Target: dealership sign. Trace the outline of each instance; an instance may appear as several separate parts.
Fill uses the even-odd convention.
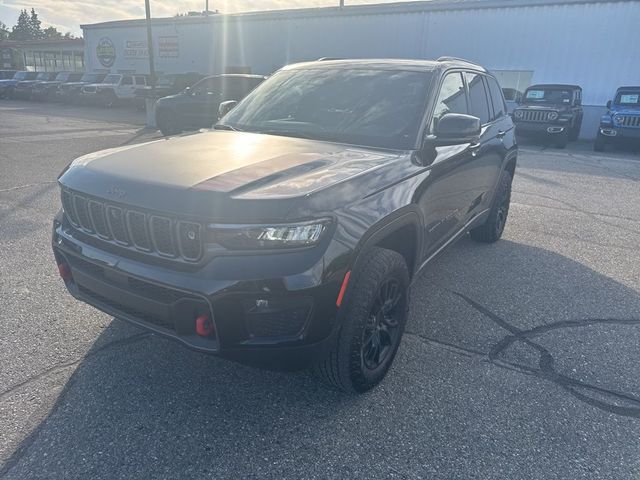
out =
[[[104,37],[100,39],[96,48],[96,54],[99,61],[103,66],[108,68],[113,66],[116,58],[116,54],[115,47],[112,41],[108,37]]]
[[[175,58],[179,56],[179,43],[178,36],[160,36],[157,40],[158,57],[163,58]],[[148,45],[146,41],[142,40],[125,40],[124,45],[123,57],[129,59],[146,59],[149,55]]]
[[[162,36],[158,37],[158,54],[160,58],[175,58],[179,57],[179,37],[176,35],[172,36]]]
[[[125,40],[124,48],[124,52],[123,56],[130,59],[147,58],[149,55],[147,43],[146,41],[134,40]]]

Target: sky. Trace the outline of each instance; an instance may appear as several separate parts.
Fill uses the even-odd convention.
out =
[[[0,0],[0,20],[10,27],[14,25],[21,9],[35,8],[44,27],[53,25],[61,32],[69,31],[76,35],[81,35],[80,25],[84,24],[123,19],[144,18],[144,0],[31,0],[27,2],[19,0]],[[209,0],[209,6],[211,10],[217,9],[222,13],[292,8],[317,7],[338,5],[340,0]],[[202,11],[205,7],[205,0],[150,0],[152,17],[165,17],[190,11]],[[390,3],[395,0],[345,0],[345,4],[382,3]]]

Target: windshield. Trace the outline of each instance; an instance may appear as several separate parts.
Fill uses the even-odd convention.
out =
[[[58,81],[65,82],[67,81],[69,77],[69,73],[67,72],[63,72],[65,73],[60,73],[56,76],[55,80]]]
[[[293,69],[279,72],[263,83],[224,118],[221,124],[240,130],[278,135],[291,136],[392,149],[414,149],[424,109],[431,76],[428,72],[358,69]]]
[[[49,74],[44,72],[41,73],[40,73],[36,76],[36,80],[48,80],[49,78]]]
[[[17,72],[14,76],[13,78],[16,80],[22,80],[26,78],[28,72],[23,71],[21,72]]]
[[[529,103],[567,104],[571,103],[572,95],[571,90],[565,89],[541,89],[537,88],[535,89],[530,89],[526,91],[524,102]]]
[[[107,84],[111,84],[113,85],[118,84],[121,78],[121,75],[112,74],[106,76],[102,83]]]
[[[616,95],[615,104],[623,106],[640,106],[640,90],[636,91],[624,91],[620,92]]]

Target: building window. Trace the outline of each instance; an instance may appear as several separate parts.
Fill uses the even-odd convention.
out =
[[[520,101],[523,93],[531,84],[533,75],[533,71],[527,70],[492,70],[492,72],[498,81],[503,90],[506,101]]]

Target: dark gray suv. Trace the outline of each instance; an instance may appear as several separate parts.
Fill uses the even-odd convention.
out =
[[[288,66],[270,77],[220,120],[214,130],[90,154],[73,161],[59,178],[63,208],[53,222],[53,249],[61,277],[72,295],[107,313],[200,350],[249,363],[291,369],[310,367],[327,383],[347,391],[365,392],[383,379],[399,347],[407,319],[410,282],[442,250],[468,232],[479,242],[495,242],[501,237],[507,218],[517,154],[513,125],[497,80],[481,66],[450,57],[433,61],[395,60],[330,60]]]

